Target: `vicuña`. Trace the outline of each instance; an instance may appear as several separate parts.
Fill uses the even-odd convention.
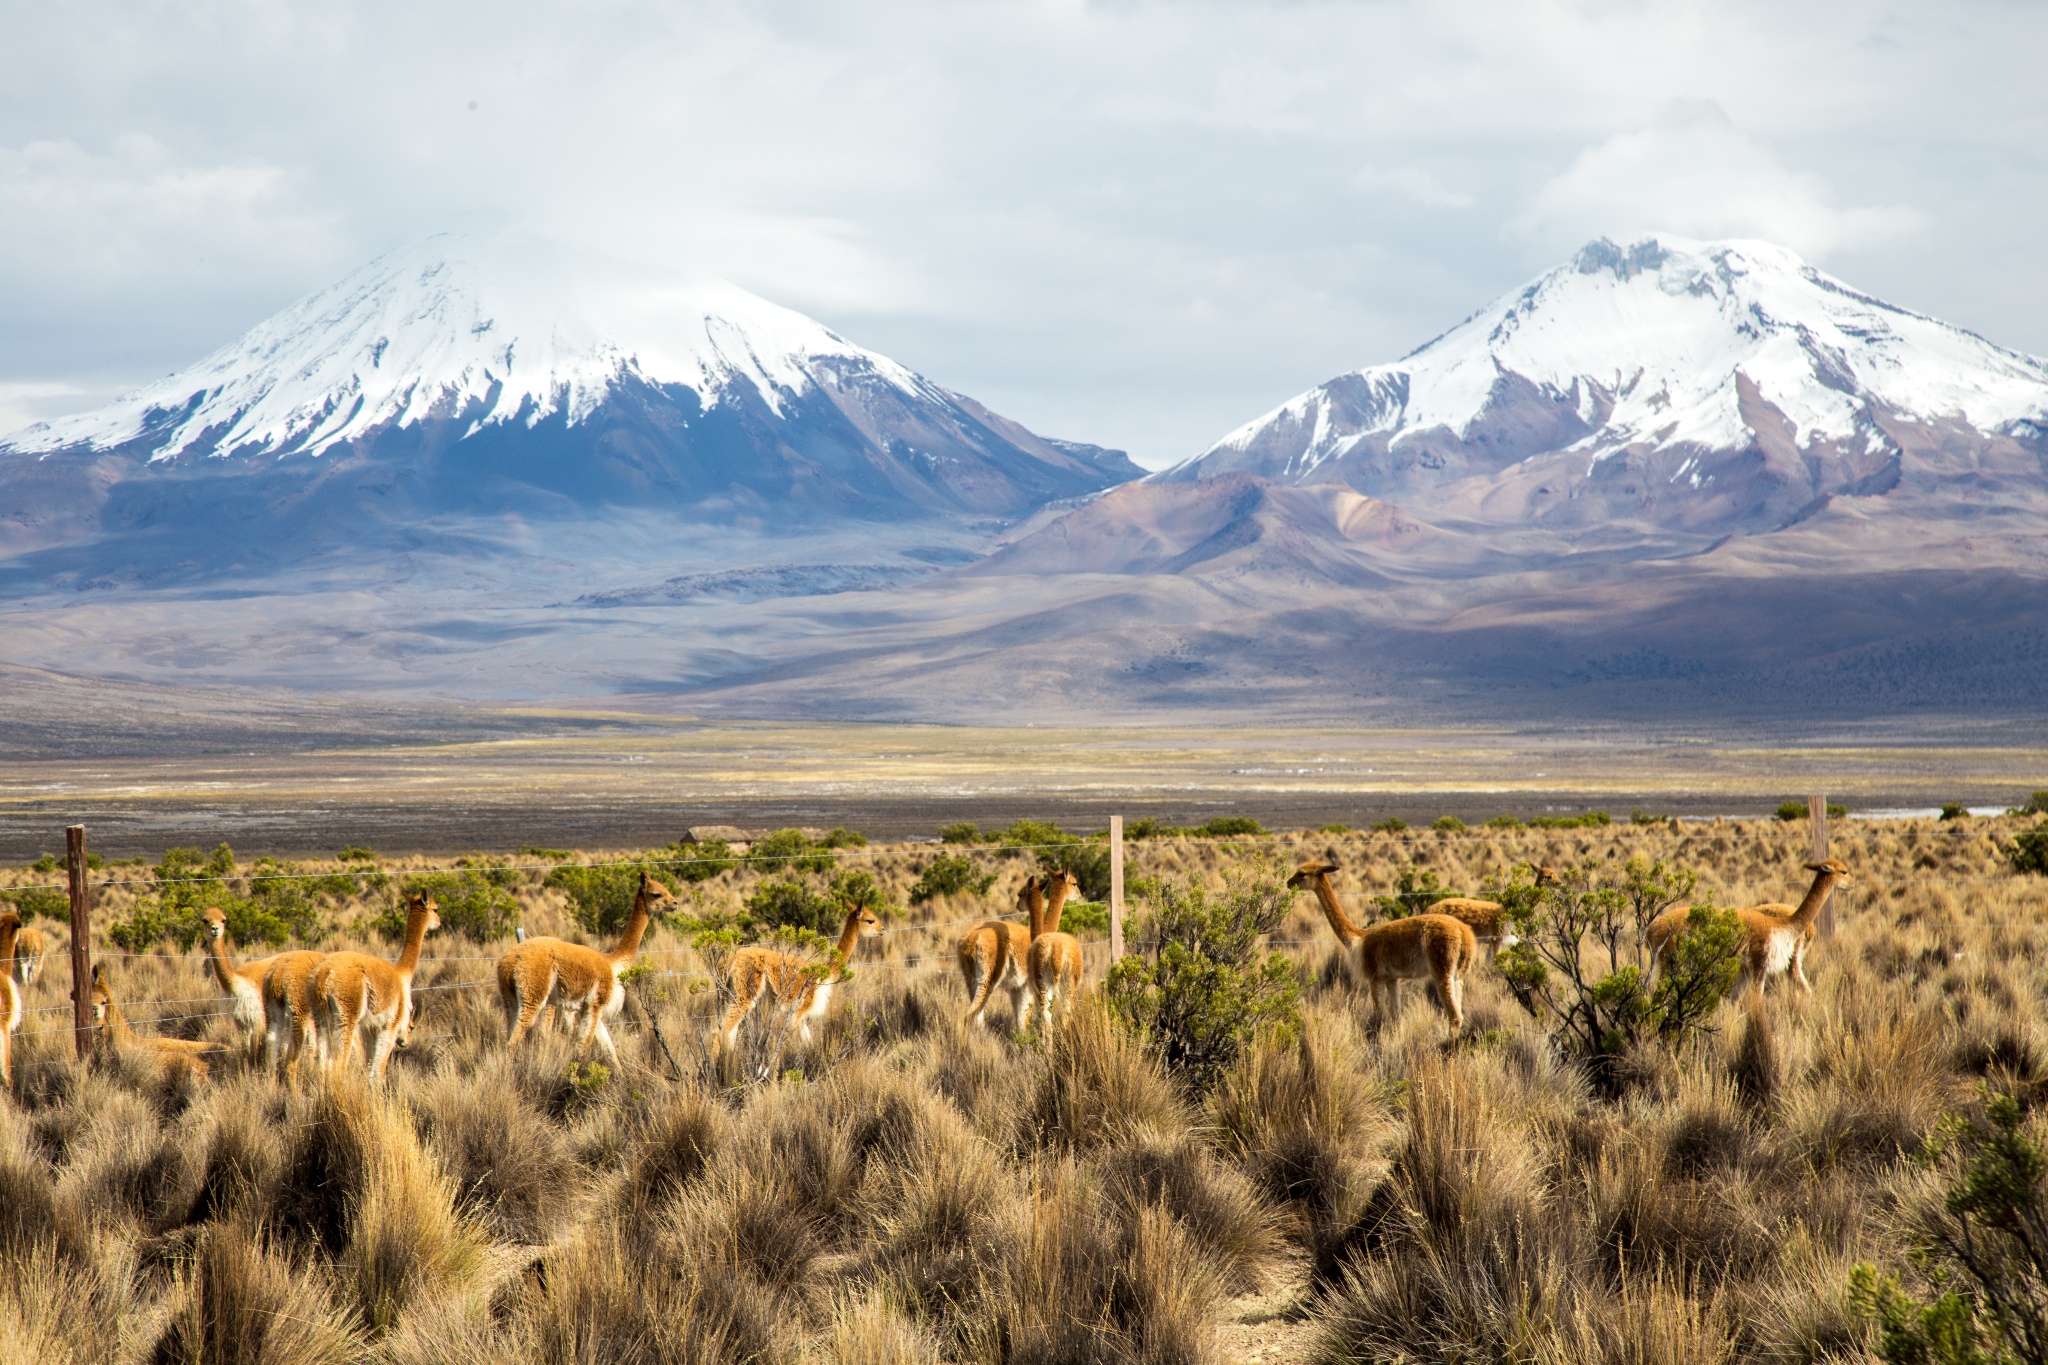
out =
[[[382,1079],[392,1050],[407,1041],[412,1015],[411,981],[418,967],[426,934],[440,925],[436,901],[416,894],[409,901],[403,950],[395,964],[366,953],[349,951],[326,954],[314,968],[307,983],[307,998],[313,1014],[322,1066],[346,1065],[351,1055],[361,1049],[372,1077]]]
[[[20,1027],[23,1016],[22,991],[10,973],[0,975],[0,1085],[11,1087],[11,1046],[13,1035]],[[22,921],[15,912],[0,912],[0,960],[12,959]]]
[[[1028,955],[1030,944],[1040,930],[1045,907],[1045,890],[1040,878],[1028,878],[1017,894],[1016,909],[1028,918],[1025,926],[996,918],[979,922],[958,941],[955,953],[970,1003],[962,1022],[969,1023],[982,1020],[991,996],[998,986],[1010,992],[1015,1031],[1024,1029],[1029,1005]]]
[[[792,953],[761,946],[744,947],[732,955],[726,969],[733,1000],[721,1022],[714,1043],[715,1053],[732,1049],[740,1025],[763,998],[773,998],[777,1012],[796,1023],[802,1043],[811,1043],[811,1023],[826,1016],[840,965],[851,958],[861,935],[879,931],[879,921],[871,910],[856,906],[847,912],[836,947],[837,958],[823,974],[813,969],[813,964]]]
[[[209,964],[217,985],[232,1003],[232,1016],[247,1038],[260,1046],[264,1067],[272,1067],[277,1059],[283,1030],[289,1027],[289,1012],[274,1026],[264,1004],[264,980],[281,958],[275,956],[237,965],[232,960],[226,944],[226,919],[222,908],[211,906],[202,911],[203,932]]]
[[[579,1052],[587,1053],[594,1039],[615,1067],[619,1059],[606,1022],[617,1018],[623,1010],[626,994],[617,974],[634,962],[654,912],[675,899],[667,887],[642,871],[631,912],[617,945],[610,953],[551,937],[534,937],[521,942],[502,955],[497,966],[497,986],[508,1029],[508,1045],[517,1048],[550,1004],[558,1009],[561,1027],[580,1033]]]
[[[40,931],[32,927],[22,927],[15,938],[10,964],[10,975],[21,987],[30,987],[41,973],[44,958],[49,952],[47,939]]]
[[[1804,955],[1815,936],[1815,921],[1835,887],[1854,883],[1846,865],[1833,857],[1802,865],[1816,875],[1807,893],[1797,907],[1784,903],[1765,903],[1737,911],[1744,928],[1742,991],[1760,999],[1769,978],[1788,973],[1803,994],[1811,994],[1811,986],[1803,970]],[[1662,913],[1649,924],[1648,937],[1658,971],[1666,967],[1678,936],[1689,920],[1689,908],[1679,907]]]
[[[1424,913],[1360,928],[1344,912],[1328,879],[1336,863],[1303,863],[1288,880],[1289,888],[1311,887],[1340,942],[1352,948],[1355,967],[1370,988],[1376,1020],[1392,1019],[1398,1008],[1398,982],[1407,979],[1430,979],[1435,982],[1438,1000],[1454,1033],[1463,1028],[1462,980],[1477,959],[1477,937],[1468,925],[1445,914]]]
[[[1053,1002],[1062,1001],[1062,1017],[1069,1013],[1083,977],[1082,947],[1077,937],[1057,930],[1065,902],[1080,886],[1072,871],[1062,870],[1046,875],[1047,903],[1041,922],[1029,945],[1027,967],[1031,995],[1036,1003],[1042,1030],[1051,1026]]]
[[[129,1024],[114,997],[104,963],[95,963],[92,971],[90,1001],[93,1019],[103,1044],[116,1052],[146,1057],[167,1072],[186,1065],[202,1080],[209,1074],[209,1068],[202,1054],[219,1049],[213,1042],[138,1035]]]

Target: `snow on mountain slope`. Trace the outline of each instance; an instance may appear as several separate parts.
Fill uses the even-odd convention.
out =
[[[1885,417],[1964,425],[1978,432],[2032,441],[2048,438],[2048,363],[1858,292],[1778,246],[1748,241],[1706,243],[1655,235],[1625,249],[1603,239],[1395,363],[1368,367],[1311,390],[1228,435],[1200,455],[1155,477],[1171,482],[1243,469],[1288,482],[1324,482],[1354,452],[1382,466],[1401,465],[1404,447],[1435,446],[1435,483],[1486,473],[1553,451],[1585,452],[1596,463],[1626,448],[1732,452],[1755,442],[1760,409],[1796,448],[1827,444],[1839,454],[1874,453],[1893,439],[1882,429]],[[1431,482],[1429,473],[1410,470],[1408,485]],[[1700,486],[1698,466],[1676,475]]]
[[[780,414],[789,396],[819,384],[821,359],[857,363],[913,399],[935,399],[940,391],[890,359],[856,347],[817,322],[721,281],[659,281],[539,239],[513,234],[482,238],[443,234],[389,253],[273,317],[214,354],[97,412],[37,424],[0,443],[0,448],[36,454],[66,448],[111,449],[149,436],[153,459],[170,459],[185,453],[321,453],[387,425],[408,426],[433,416],[466,413],[474,427],[518,421],[531,427],[559,413],[575,426],[625,377],[688,387],[710,408],[737,383],[746,383]]]

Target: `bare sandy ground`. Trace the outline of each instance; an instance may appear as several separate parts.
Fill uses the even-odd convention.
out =
[[[358,843],[389,852],[447,852],[480,847],[645,845],[676,839],[688,825],[728,823],[748,828],[845,824],[888,839],[929,835],[953,819],[997,828],[1023,815],[1100,829],[1112,812],[1194,824],[1217,814],[1249,814],[1276,828],[1455,815],[1468,821],[1602,808],[1623,819],[1636,807],[1679,815],[1762,814],[1786,798],[1820,790],[1858,810],[2014,804],[2048,783],[2048,746],[1997,730],[1906,735],[1848,731],[1808,743],[1746,742],[1742,735],[1534,729],[1006,728],[718,721],[593,711],[384,711],[312,708],[292,718],[266,712],[242,730],[226,705],[218,716],[196,708],[168,738],[153,737],[161,719],[67,735],[39,730],[0,748],[0,859],[58,849],[64,824],[86,822],[96,849],[115,857],[213,841],[301,855]]]

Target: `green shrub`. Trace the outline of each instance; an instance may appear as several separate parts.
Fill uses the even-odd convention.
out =
[[[1737,913],[1695,903],[1654,988],[1649,987],[1648,922],[1690,895],[1696,885],[1693,874],[1634,857],[1621,867],[1587,864],[1565,870],[1555,884],[1540,889],[1517,872],[1508,884],[1490,892],[1503,904],[1521,942],[1501,952],[1496,960],[1515,998],[1531,1016],[1546,1024],[1558,1049],[1583,1064],[1596,1087],[1610,1096],[1618,1091],[1620,1060],[1638,1043],[1655,1038],[1674,1044],[1706,1028],[1718,1003],[1738,979],[1743,928]],[[1603,956],[1608,970],[1594,975]]]
[[[2048,1155],[2024,1133],[2024,1111],[2014,1098],[2002,1094],[1989,1100],[1984,1124],[1953,1116],[1944,1121],[1922,1149],[1921,1161],[1949,1168],[1952,1179],[1941,1208],[1927,1219],[1917,1256],[1939,1293],[1931,1304],[1920,1304],[1866,1263],[1851,1272],[1851,1308],[1879,1325],[1878,1358],[1894,1365],[1991,1365],[2048,1360],[2048,1199],[2043,1199]]]
[[[1375,897],[1374,902],[1387,918],[1402,918],[1426,911],[1438,901],[1457,895],[1457,891],[1442,886],[1436,872],[1410,866],[1403,869],[1396,877],[1396,889],[1393,895]]]
[[[238,945],[278,945],[314,937],[320,928],[319,909],[312,896],[329,880],[337,881],[344,895],[354,890],[350,877],[301,879],[289,865],[262,860],[256,867],[250,896],[238,896],[228,881],[238,873],[232,849],[223,842],[209,855],[188,847],[171,848],[151,871],[154,892],[140,897],[129,915],[109,925],[109,938],[128,952],[145,952],[168,939],[182,951],[190,951],[201,938],[204,910],[217,907],[223,913],[229,938]]]
[[[1087,901],[1070,901],[1062,909],[1060,927],[1062,931],[1076,933],[1107,934],[1109,927],[1109,908],[1106,903]]]
[[[1566,829],[1604,827],[1613,823],[1607,812],[1595,810],[1572,816],[1553,817],[1549,816],[1531,818],[1527,823],[1530,828],[1545,829]]]
[[[2015,874],[2048,874],[2048,821],[2022,832],[2006,850]]]
[[[985,895],[996,878],[994,873],[982,874],[971,858],[960,855],[941,854],[922,873],[909,892],[909,902],[915,906],[935,898],[964,892],[976,896]]]
[[[569,861],[575,856],[570,851],[533,846],[522,846],[519,851],[520,856],[534,858],[557,863]]]
[[[1396,816],[1374,824],[1369,827],[1373,832],[1396,833],[1409,829],[1406,821]]]
[[[68,891],[47,887],[31,887],[8,891],[0,891],[0,903],[11,904],[25,922],[40,916],[55,919],[68,919],[70,904]]]
[[[671,845],[658,851],[659,869],[657,875],[665,875],[681,883],[692,884],[701,883],[740,866],[739,860],[726,841],[713,839],[690,844]]]
[[[1319,827],[1318,832],[1325,834],[1344,834],[1349,833],[1351,829],[1349,825],[1341,823],[1331,823]]]
[[[1779,821],[1791,822],[1807,818],[1809,812],[1805,802],[1794,800],[1786,800],[1775,809],[1775,816]]]
[[[353,861],[374,862],[377,856],[373,851],[367,848],[354,846],[347,846],[342,849],[338,855],[338,861]]]
[[[510,936],[519,920],[519,905],[507,889],[483,870],[466,870],[423,873],[403,880],[398,901],[372,924],[388,939],[397,940],[404,936],[407,900],[414,895],[424,895],[435,901],[443,930],[482,944]]]
[[[1160,821],[1153,817],[1146,817],[1126,823],[1124,833],[1128,840],[1145,840],[1163,836],[1173,832],[1168,828],[1162,826]]]
[[[1027,819],[1016,820],[1002,833],[1001,840],[1003,844],[1018,849],[1065,845],[1080,842],[1080,836],[1068,833],[1052,822]]]
[[[775,881],[764,881],[745,899],[745,910],[754,923],[772,928],[798,928],[821,934],[838,932],[840,916],[830,899],[816,890],[805,880],[792,876]]]
[[[2028,802],[2019,808],[2016,813],[2021,814],[2048,814],[2048,790],[2039,790],[2032,793]]]
[[[1943,821],[1950,821],[1969,818],[1969,813],[1967,807],[1961,803],[1952,802],[1943,804],[1940,810],[1939,819]]]
[[[1436,831],[1451,832],[1463,832],[1466,828],[1465,822],[1457,817],[1450,815],[1443,815],[1432,822],[1431,828]]]
[[[587,932],[599,935],[616,934],[629,918],[643,868],[640,864],[621,863],[595,866],[560,866],[548,872],[542,883],[544,887],[559,889],[569,898],[573,918]],[[441,911],[444,923],[450,923],[446,900]],[[513,904],[512,922],[516,923],[517,907]],[[509,922],[503,932],[512,932]]]
[[[1256,818],[1245,816],[1217,816],[1190,832],[1209,837],[1262,836],[1268,832]]]
[[[1262,866],[1230,878],[1220,896],[1213,900],[1196,879],[1155,888],[1148,911],[1137,919],[1132,940],[1139,950],[1113,964],[1106,985],[1106,998],[1114,1016],[1160,1058],[1171,1075],[1198,1094],[1213,1085],[1261,1030],[1289,1032],[1298,1025],[1298,983],[1293,962],[1279,951],[1260,955],[1257,940],[1284,920],[1293,898],[1274,868]]]
[[[1503,814],[1492,818],[1485,822],[1485,828],[1510,830],[1523,828],[1522,821],[1511,815]]]
[[[956,822],[942,826],[939,831],[941,842],[947,844],[972,844],[984,841],[985,837],[974,822]]]
[[[46,853],[40,856],[35,862],[30,865],[31,870],[43,874],[53,873],[64,869],[64,862],[55,855]]]
[[[866,847],[869,841],[863,834],[840,827],[836,827],[816,842],[817,848],[834,849],[856,847]]]
[[[800,872],[827,872],[837,860],[816,851],[818,846],[808,839],[798,829],[777,830],[765,838],[752,842],[748,858],[761,871],[771,873],[793,869]]]

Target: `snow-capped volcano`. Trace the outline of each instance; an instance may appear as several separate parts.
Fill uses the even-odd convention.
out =
[[[1121,452],[1042,438],[814,321],[727,283],[623,266],[519,233],[491,237],[439,236],[386,255],[269,319],[206,359],[95,412],[35,425],[0,441],[0,562],[16,580],[187,580],[296,563],[316,553],[367,554],[459,536],[500,543],[508,526],[569,520],[596,528],[629,514],[797,533],[837,524],[950,525],[973,541],[982,519],[1025,516],[1049,501],[1092,493],[1141,474]]]
[[[1901,452],[1917,443],[1906,427],[1947,429],[2034,445],[2048,440],[2048,363],[1858,292],[1777,246],[1755,242],[1704,243],[1657,235],[1623,248],[1603,239],[1398,361],[1342,375],[1230,433],[1206,452],[1155,478],[1171,483],[1242,470],[1289,483],[1343,482],[1423,513],[1472,522],[1587,522],[1620,516],[1705,529],[1765,529],[1819,497],[1897,480]]]
[[[145,441],[154,460],[200,454],[319,454],[383,429],[460,415],[471,429],[516,422],[532,427],[559,415],[572,427],[587,419],[620,385],[682,386],[708,410],[737,391],[752,393],[779,415],[794,398],[854,368],[912,401],[945,401],[945,393],[887,358],[859,348],[813,320],[722,281],[654,278],[522,233],[483,238],[444,234],[393,251],[265,321],[216,353],[99,411],[39,424],[11,436],[0,448],[36,454],[68,448],[107,450]]]

